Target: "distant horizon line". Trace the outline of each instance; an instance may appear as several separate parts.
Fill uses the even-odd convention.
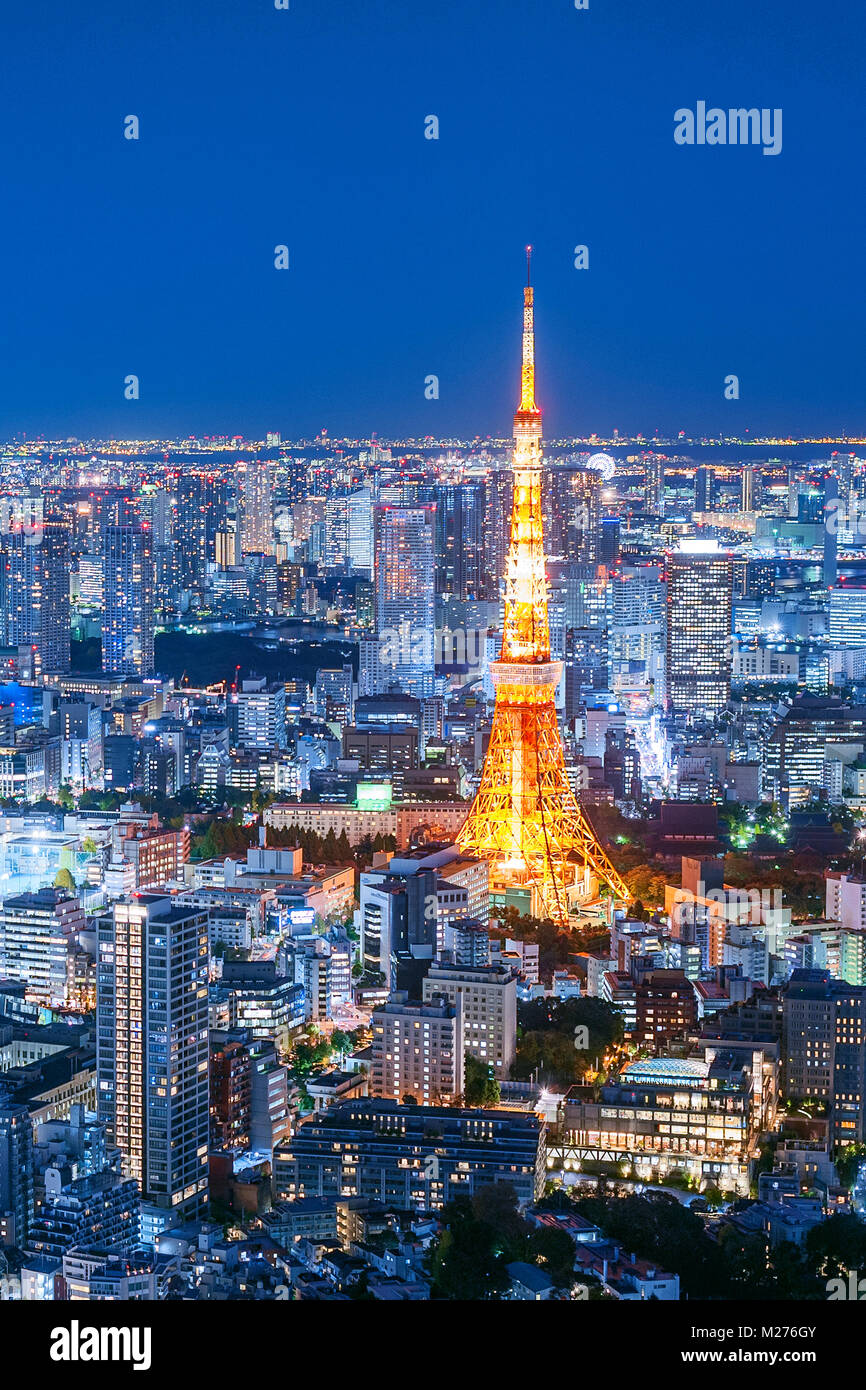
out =
[[[41,437],[1,440],[0,449],[5,454],[27,455],[52,450],[67,452],[97,448],[121,450],[125,448],[171,448],[179,452],[192,446],[209,452],[238,450],[274,452],[280,449],[325,448],[487,448],[509,448],[514,444],[511,436],[476,435],[470,436],[448,435],[358,436],[320,434],[312,437],[280,438],[279,443],[268,443],[266,438],[248,438],[242,434],[137,437],[71,436],[52,438]],[[546,448],[564,448],[585,446],[589,449],[635,447],[647,449],[691,446],[756,448],[842,445],[848,447],[866,448],[866,435],[759,435],[753,436],[664,434],[602,435],[594,434],[551,437],[545,440]]]

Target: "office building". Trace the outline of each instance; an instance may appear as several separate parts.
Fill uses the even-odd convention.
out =
[[[695,513],[707,513],[712,511],[714,498],[714,473],[709,467],[701,466],[696,469],[694,484],[695,488],[694,509]]]
[[[78,898],[62,889],[44,887],[39,890],[4,899],[0,911],[0,978],[24,981],[27,1000],[46,1008],[64,1008],[67,1003],[69,955],[77,933],[85,928],[85,915]]]
[[[764,728],[761,748],[763,793],[765,798],[779,801],[787,807],[805,802],[824,785],[826,764],[832,760],[834,746],[848,747],[863,743],[866,733],[866,708],[851,706],[834,697],[806,694],[796,697],[781,716]]]
[[[274,1042],[282,1051],[288,1051],[293,1036],[303,1027],[305,1020],[305,1002],[304,987],[290,976],[279,975],[274,960],[254,960],[250,961],[225,961],[221,978],[210,989],[212,1011],[225,1014],[227,1028],[247,1028],[252,1038]]]
[[[567,1101],[563,1110],[562,1132],[554,1150],[567,1167],[576,1162],[624,1162],[634,1166],[639,1177],[657,1181],[673,1170],[688,1173],[696,1183],[705,1182],[748,1196],[751,1161],[760,1135],[775,1122],[778,1075],[775,1045],[724,1041],[705,1047],[703,1057],[654,1058],[631,1062],[601,1088],[600,1099]]]
[[[333,1019],[337,1011],[352,1001],[352,962],[353,948],[348,939],[341,937],[310,936],[291,939],[290,946],[292,953],[295,982],[303,986],[307,1021],[315,1022]]]
[[[753,466],[747,464],[742,467],[741,480],[741,486],[740,509],[744,514],[756,510],[758,480]]]
[[[347,562],[350,573],[368,580],[372,579],[373,571],[373,503],[372,494],[369,488],[363,488],[346,498],[347,524]]]
[[[338,668],[322,668],[316,671],[314,698],[316,713],[325,722],[335,722],[342,726],[352,722],[354,682],[352,663],[347,663]]]
[[[263,678],[242,681],[240,690],[232,689],[228,696],[227,707],[229,726],[234,746],[241,749],[256,749],[269,752],[275,749],[285,749],[287,745],[286,720],[286,688],[282,683],[269,683]]]
[[[866,644],[866,588],[861,589],[846,587],[832,587],[829,597],[829,638],[831,645],[852,646],[863,648]]]
[[[717,715],[724,709],[730,696],[731,676],[732,582],[731,557],[715,548],[703,549],[708,543],[691,542],[690,547],[666,555],[667,595],[667,709],[676,714]]]

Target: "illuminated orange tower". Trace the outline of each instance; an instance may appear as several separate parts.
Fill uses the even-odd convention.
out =
[[[604,881],[617,897],[629,897],[627,889],[600,846],[568,782],[555,698],[563,663],[551,659],[542,514],[542,415],[535,402],[533,290],[530,281],[531,248],[527,248],[527,283],[524,293],[523,343],[520,405],[514,417],[513,496],[509,550],[506,564],[503,639],[499,659],[489,667],[496,694],[493,725],[480,786],[457,840],[463,852],[489,861],[492,892],[530,889],[533,912],[566,925],[570,902],[591,898]]]

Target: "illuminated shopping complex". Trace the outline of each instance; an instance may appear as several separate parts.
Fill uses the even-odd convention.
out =
[[[756,1157],[760,1136],[775,1123],[779,1072],[777,1045],[726,1042],[705,1047],[701,1057],[639,1059],[628,1064],[602,1088],[599,1100],[565,1099],[557,1139],[549,1144],[548,1161],[552,1167],[579,1169],[584,1162],[613,1164],[642,1181],[659,1181],[677,1173],[700,1185],[703,1181],[748,1196],[750,1162]]]

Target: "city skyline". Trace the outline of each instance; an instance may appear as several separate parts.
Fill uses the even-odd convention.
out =
[[[448,1303],[587,1303],[600,1376],[633,1368],[602,1334],[651,1319],[662,1365],[817,1363],[848,1331],[817,1305],[866,1298],[866,585],[866,364],[861,350],[860,15],[792,0],[695,11],[693,0],[444,0],[432,9],[382,0],[191,0],[128,12],[103,0],[71,0],[54,14],[17,11],[6,24],[4,333],[0,338],[0,1302],[32,1305],[9,1345],[33,1361],[120,1361],[159,1374],[176,1362],[178,1305],[193,1336],[190,1368],[213,1380],[275,1363],[302,1370],[304,1352],[259,1352],[239,1303],[292,1302],[293,1329],[336,1317],[377,1328],[376,1304],[427,1303],[441,1328]]]

